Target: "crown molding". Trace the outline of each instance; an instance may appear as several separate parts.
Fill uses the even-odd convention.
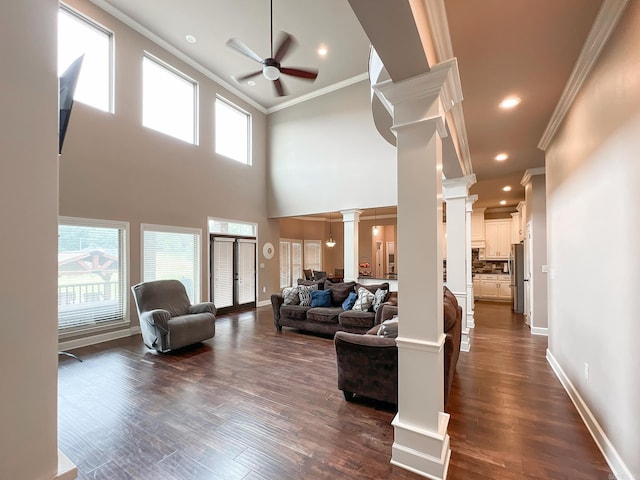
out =
[[[545,167],[536,167],[538,168],[534,168],[526,170],[522,178],[520,183],[521,185],[526,187],[526,185],[530,183],[533,176],[540,175],[544,175],[545,173]]]
[[[555,136],[586,79],[593,68],[601,52],[608,41],[629,0],[604,0],[571,74],[548,124],[538,144],[538,149],[546,150]]]
[[[368,72],[363,73],[347,79],[328,86],[286,101],[271,107],[266,110],[267,115],[313,99],[350,86],[368,79]]]

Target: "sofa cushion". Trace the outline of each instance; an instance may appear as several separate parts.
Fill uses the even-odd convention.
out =
[[[346,311],[352,309],[355,302],[357,298],[357,294],[354,292],[350,292],[349,295],[342,304],[342,309]]]
[[[310,306],[290,305],[281,305],[280,311],[281,317],[285,317],[296,320],[305,321],[306,319],[307,311],[311,308]]]
[[[341,313],[338,319],[340,324],[344,327],[348,327],[367,328],[373,326],[375,319],[375,313],[367,311],[348,310]]]
[[[387,338],[397,338],[398,334],[398,317],[394,316],[393,318],[386,320],[380,325],[378,330],[377,335]]]
[[[331,292],[327,290],[315,290],[311,292],[311,307],[331,307]]]
[[[311,292],[318,289],[318,285],[313,285],[307,286],[299,285],[297,288],[301,306],[311,306]]]
[[[338,323],[338,316],[342,311],[341,307],[316,307],[312,308],[306,312],[306,319],[310,321],[318,322],[319,323],[334,324]]]
[[[372,293],[375,294],[376,290],[380,289],[389,291],[390,287],[389,283],[388,282],[384,282],[379,284],[366,285],[358,283],[356,284],[355,289],[356,293],[360,288],[365,288]]]
[[[375,295],[365,288],[361,287],[358,291],[358,297],[353,307],[353,311],[362,311],[366,312],[371,308],[375,299]]]
[[[354,291],[355,282],[339,282],[335,283],[328,280],[325,283],[325,289],[331,291],[332,303],[333,306],[341,306],[348,296],[350,292]]]
[[[298,290],[297,287],[285,287],[282,292],[283,300],[283,304],[288,305],[298,305],[300,302],[298,294]]]
[[[324,290],[325,283],[325,279],[317,280],[312,280],[298,279],[297,282],[298,285],[309,286],[316,285],[318,286],[318,290]]]

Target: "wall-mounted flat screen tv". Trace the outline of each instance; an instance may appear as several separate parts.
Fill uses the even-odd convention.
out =
[[[84,54],[75,60],[65,71],[59,78],[59,154],[61,154],[66,133],[73,104],[73,99],[84,56]]]

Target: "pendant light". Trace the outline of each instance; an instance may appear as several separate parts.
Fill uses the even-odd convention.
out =
[[[374,225],[372,231],[373,235],[376,236],[378,235],[379,229],[378,231],[377,220],[377,209],[374,209]]]
[[[329,238],[325,243],[327,247],[332,248],[336,245],[336,243],[334,239],[332,238],[331,229],[331,211],[330,213],[330,234]]]

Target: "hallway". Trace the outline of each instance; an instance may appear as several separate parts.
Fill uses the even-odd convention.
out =
[[[475,311],[476,326],[471,335],[472,341],[470,353],[461,353],[448,407],[451,416],[449,431],[451,438],[452,452],[449,479],[499,479],[503,480],[529,478],[550,479],[613,479],[611,472],[572,403],[545,358],[547,337],[531,335],[522,315],[513,313],[508,303],[476,302]]]

